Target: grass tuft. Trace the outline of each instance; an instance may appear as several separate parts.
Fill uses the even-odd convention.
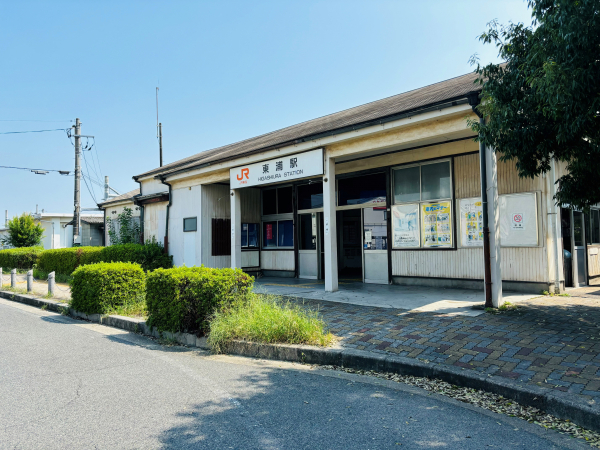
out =
[[[146,320],[148,317],[148,313],[146,305],[145,295],[140,295],[135,298],[129,301],[122,305],[116,305],[106,311],[104,314],[111,315],[116,315],[128,317],[139,318]]]
[[[236,303],[231,308],[216,313],[210,323],[210,333],[208,340],[214,351],[220,352],[225,344],[237,339],[266,343],[306,344],[310,345],[327,346],[333,342],[334,338],[331,333],[326,333],[324,323],[316,311],[306,310],[288,301],[283,301],[274,297],[253,294],[245,301]]]

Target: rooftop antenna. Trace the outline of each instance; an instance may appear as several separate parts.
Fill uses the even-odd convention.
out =
[[[159,149],[160,167],[164,166],[163,165],[162,141],[162,125],[159,121],[158,106],[158,99],[159,87],[156,87],[156,102],[157,124],[157,137],[159,141]]]

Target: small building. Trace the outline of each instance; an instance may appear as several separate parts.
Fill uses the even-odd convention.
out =
[[[61,220],[58,224],[55,218],[53,221],[45,220],[44,213],[42,213],[42,224],[50,222],[52,225],[45,225],[47,232],[43,242],[45,248],[64,248],[73,246],[73,214],[62,214]],[[82,242],[80,246],[104,246],[104,219],[102,215],[96,214],[82,214],[80,217]],[[53,218],[60,215],[49,215]],[[45,247],[48,243],[52,247]],[[49,237],[54,235],[54,238]]]
[[[135,203],[136,199],[140,194],[140,189],[136,189],[123,194],[109,198],[99,203],[98,202],[98,207],[104,211],[104,241],[106,246],[111,245],[110,241],[108,219],[113,223],[116,231],[118,232],[119,224],[115,219],[127,208],[132,209],[132,217],[134,221],[141,225],[141,207]]]
[[[240,267],[253,274],[323,280],[326,291],[335,291],[341,278],[371,283],[484,289],[483,211],[480,168],[484,166],[490,231],[490,262],[494,301],[501,299],[502,289],[532,292],[565,288],[565,280],[575,286],[586,283],[588,274],[600,274],[600,265],[587,259],[597,257],[600,232],[597,210],[587,219],[579,212],[556,210],[552,198],[555,192],[554,180],[564,172],[564,166],[553,164],[553,172],[534,179],[519,178],[514,162],[498,162],[494,150],[484,147],[482,164],[479,145],[466,119],[479,120],[473,110],[481,89],[472,73],[201,153],[133,177],[141,186],[136,202],[143,207],[144,237],[154,236],[164,242],[176,265],[220,267]],[[571,267],[562,259],[573,253]],[[586,243],[585,219],[591,231]]]

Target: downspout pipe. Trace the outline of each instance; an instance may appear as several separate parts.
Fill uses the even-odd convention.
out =
[[[168,242],[169,232],[169,217],[170,207],[172,204],[172,185],[165,181],[165,177],[160,177],[159,179],[162,184],[168,186],[169,198],[166,211],[166,224],[164,242],[164,253],[169,254],[168,246],[169,240]]]
[[[485,308],[493,308],[492,295],[491,265],[490,244],[490,235],[488,209],[487,180],[486,153],[485,143],[480,138],[479,143],[480,175],[481,183],[482,211],[483,235],[485,287]],[[478,116],[481,125],[485,125],[485,118],[477,108],[480,103],[479,93],[469,94],[469,103],[473,111]]]
[[[144,212],[144,205],[138,202],[135,196],[133,198],[134,205],[138,206],[140,209],[140,217],[141,239],[141,243],[145,245],[145,233]],[[134,180],[139,184],[140,190],[140,197],[143,193],[142,192],[142,184],[140,181]]]

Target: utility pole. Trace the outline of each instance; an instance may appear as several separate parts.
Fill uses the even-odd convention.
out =
[[[160,167],[164,166],[163,165],[163,160],[162,141],[162,123],[159,123],[159,143],[160,161]]]
[[[109,187],[109,176],[105,176],[104,195],[104,199],[105,201],[108,200],[110,194]]]
[[[81,170],[80,162],[81,150],[81,126],[79,118],[76,118],[75,133],[74,137],[75,143],[75,165],[74,206],[73,229],[73,245],[77,244],[81,244],[80,229],[80,192]]]

